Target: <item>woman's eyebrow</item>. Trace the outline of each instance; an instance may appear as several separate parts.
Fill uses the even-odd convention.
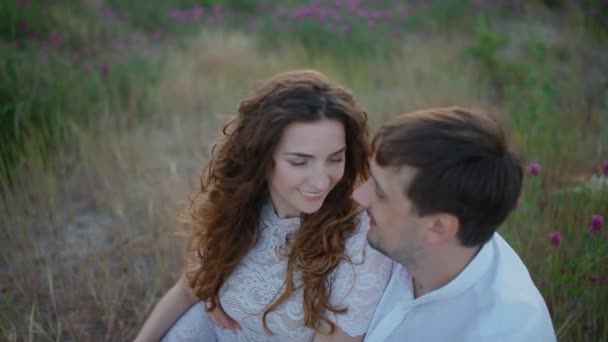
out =
[[[332,156],[343,153],[346,149],[346,146],[343,147],[337,151],[330,154],[330,156]]]
[[[304,158],[314,158],[314,156],[312,155],[307,154],[303,153],[295,152],[286,152],[282,154],[285,155],[287,155],[299,157]]]

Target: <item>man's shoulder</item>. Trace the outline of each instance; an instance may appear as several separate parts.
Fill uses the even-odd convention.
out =
[[[544,306],[544,301],[531,276],[527,268],[519,256],[500,235],[496,234],[488,243],[494,251],[488,272],[480,280],[476,285],[480,294],[489,300],[504,305],[537,305],[541,304]]]
[[[496,234],[489,242],[494,250],[490,271],[486,280],[488,286],[495,288],[500,293],[508,296],[515,295],[537,294],[538,291],[526,266],[520,257],[512,247],[500,236],[500,235]]]
[[[477,290],[486,314],[479,318],[485,322],[480,325],[489,336],[498,333],[508,334],[517,331],[523,335],[526,329],[531,331],[551,333],[553,329],[550,316],[544,299],[537,287],[523,262],[517,254],[503,238],[496,234],[491,241],[496,252],[492,267],[486,278],[477,285]]]
[[[540,296],[503,296],[495,297],[491,304],[491,309],[479,317],[478,327],[482,340],[493,340],[518,341],[529,340],[536,337],[538,341],[555,341],[554,331],[552,321],[546,306]]]

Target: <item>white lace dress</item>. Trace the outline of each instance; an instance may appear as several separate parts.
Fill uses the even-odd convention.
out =
[[[220,290],[220,301],[226,313],[240,324],[241,330],[222,329],[211,322],[201,303],[192,307],[183,315],[163,338],[164,342],[188,341],[312,341],[315,331],[304,326],[303,295],[301,291],[297,291],[282,305],[267,316],[267,325],[274,335],[268,335],[263,328],[262,315],[268,305],[274,302],[283,289],[286,274],[287,260],[283,253],[288,235],[295,232],[300,226],[300,218],[281,219],[277,216],[270,202],[263,207],[261,215],[261,234],[258,243],[246,256]],[[354,263],[343,261],[331,275],[330,304],[348,308],[347,313],[335,315],[329,312],[329,318],[350,336],[359,336],[365,333],[388,280],[391,269],[390,260],[369,246],[366,237],[369,226],[369,217],[365,214],[360,214],[360,224],[356,233],[347,240],[346,251]]]

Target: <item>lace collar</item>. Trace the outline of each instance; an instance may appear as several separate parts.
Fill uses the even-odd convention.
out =
[[[277,214],[271,199],[268,198],[262,208],[260,218],[261,216],[261,225],[263,229],[269,228],[272,231],[277,231],[282,233],[281,235],[295,232],[301,225],[301,221],[300,217],[280,218]]]

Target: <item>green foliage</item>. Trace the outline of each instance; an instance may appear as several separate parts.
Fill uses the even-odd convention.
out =
[[[0,38],[8,40],[23,40],[29,37],[32,33],[40,35],[45,35],[49,33],[53,27],[53,23],[46,14],[48,13],[48,5],[31,4],[27,5],[20,5],[18,1],[2,1],[0,4]]]
[[[35,50],[26,49],[9,53],[0,62],[0,101],[0,156],[4,167],[3,174],[8,175],[11,168],[26,152],[26,141],[30,140],[39,141],[39,148],[43,155],[50,155],[56,143],[66,141],[67,137],[66,125],[70,122],[85,124],[101,113],[122,108],[127,110],[127,121],[131,121],[146,110],[146,106],[151,99],[147,95],[155,75],[152,71],[152,61],[134,57],[124,63],[104,64],[102,60],[92,60],[91,64],[79,65],[62,54],[52,53],[40,57]],[[140,87],[141,82],[147,83],[149,87]]]
[[[120,15],[127,19],[134,27],[142,29],[147,32],[166,31],[171,31],[176,32],[191,29],[193,25],[176,24],[176,19],[171,17],[177,12],[191,11],[196,8],[202,11],[202,17],[208,16],[211,11],[219,9],[223,11],[229,10],[238,13],[249,13],[253,11],[257,8],[259,1],[253,0],[152,0],[148,1],[130,0],[108,0],[108,5]]]
[[[154,0],[150,1],[128,0],[108,0],[109,9],[116,11],[118,15],[129,20],[130,24],[146,31],[153,32],[159,30],[164,30],[173,26],[169,17],[171,9],[177,9],[188,8],[197,5],[201,1],[191,0]]]
[[[516,47],[511,44],[508,38],[488,28],[486,23],[481,20],[476,33],[476,40],[469,50],[469,54],[479,63],[482,74],[487,78],[490,88],[495,90],[494,98],[504,106],[507,112],[511,114],[511,120],[518,141],[524,148],[529,158],[539,158],[542,154],[546,159],[541,162],[561,161],[566,147],[572,146],[576,142],[560,133],[565,129],[569,129],[566,125],[568,113],[560,105],[560,95],[557,86],[558,82],[553,63],[549,63],[553,58],[553,51],[547,47],[543,41],[533,37],[527,37],[525,42]],[[554,146],[552,153],[547,153],[547,146]],[[520,54],[516,58],[511,55]]]
[[[605,205],[608,194],[608,186],[594,192],[583,186],[571,187],[559,183],[560,176],[568,185],[568,169],[595,154],[585,149],[601,144],[601,127],[593,127],[577,114],[569,111],[570,105],[564,97],[572,79],[561,79],[558,75],[560,63],[556,50],[531,33],[516,43],[494,28],[486,20],[479,20],[477,26],[475,40],[466,53],[477,62],[482,80],[493,90],[492,97],[509,115],[513,136],[529,161],[541,162],[545,170],[539,177],[528,176],[521,197],[521,205],[510,219],[503,233],[526,262],[550,307],[559,339],[578,340],[583,337],[605,336],[608,331],[601,319],[605,307],[599,303],[608,303],[608,298],[598,281],[592,281],[593,277],[607,273],[606,265],[599,262],[608,256],[608,241],[603,233],[593,233],[588,229],[591,216],[597,213],[606,216]],[[559,231],[564,241],[558,247],[549,244],[549,233]]]
[[[209,6],[209,7],[217,5],[232,9],[232,10],[240,12],[251,12],[255,10],[263,1],[255,0],[204,0],[199,2],[201,2],[203,6]],[[281,3],[275,0],[274,3]],[[266,3],[270,3],[273,1],[269,1]]]
[[[355,60],[363,57],[368,58],[376,56],[386,56],[398,46],[390,36],[380,39],[381,34],[371,30],[364,23],[354,22],[337,27],[333,27],[326,25],[322,25],[310,19],[301,21],[286,29],[282,29],[274,23],[269,23],[262,29],[261,42],[267,48],[273,48],[282,42],[289,41],[297,42],[306,49],[310,55],[326,54],[346,60]],[[388,35],[382,26],[376,26],[375,30],[384,32]]]

